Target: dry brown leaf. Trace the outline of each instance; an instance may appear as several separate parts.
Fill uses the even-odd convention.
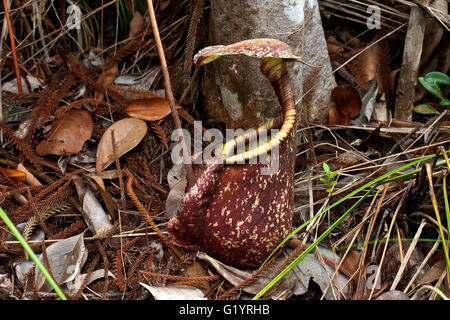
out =
[[[26,176],[25,172],[20,171],[15,169],[9,169],[0,167],[0,170],[2,173],[10,178],[13,178],[22,181],[24,181]]]
[[[50,129],[46,136],[46,140],[39,143],[36,148],[36,151],[41,157],[49,154],[62,155],[76,153],[81,151],[85,141],[91,138],[93,131],[93,121],[90,114],[86,111],[81,109],[79,110],[71,110],[63,115],[57,120],[53,121]]]
[[[360,256],[359,252],[354,250],[354,251],[349,252],[344,259],[343,263],[342,261],[341,269],[346,271],[348,275],[349,274],[354,274],[358,269],[358,265]]]
[[[349,120],[359,115],[361,110],[361,99],[356,89],[350,86],[338,86],[333,89],[331,94],[333,102],[335,103],[336,107],[348,117]]]
[[[138,145],[145,135],[147,131],[147,126],[144,120],[132,118],[126,118],[116,122],[107,129],[103,135],[98,145],[97,149],[96,172],[99,173],[111,164],[115,160],[112,142],[112,133],[114,132],[115,149],[118,157],[119,157],[126,153]]]
[[[129,38],[131,38],[137,35],[142,30],[144,23],[144,19],[142,15],[139,11],[136,11],[131,21],[130,20],[130,25]]]
[[[374,78],[375,78],[377,66],[379,63],[378,46],[374,45],[369,47],[368,49],[360,53],[355,60],[348,65],[349,69],[355,77],[359,85],[362,89],[366,88],[368,82]],[[364,48],[356,50],[356,54],[363,50]]]
[[[443,272],[445,272],[446,267],[446,263],[444,259],[441,259],[434,264],[420,279],[417,283],[419,285],[425,284],[438,280],[441,276]]]
[[[103,71],[103,72],[99,77],[97,80],[97,84],[101,85],[102,87],[107,88],[111,85],[118,74],[118,64],[114,63],[111,67]],[[96,90],[95,94],[94,99],[103,100],[105,93],[102,91]]]
[[[335,44],[329,43],[327,43],[327,50],[330,55],[340,54],[343,53],[344,49],[340,46]]]
[[[195,261],[193,263],[186,266],[183,271],[183,275],[189,278],[201,277],[205,277],[209,275],[208,274],[207,272],[199,262]],[[209,282],[207,281],[200,281],[192,283],[192,286],[194,286],[198,288],[203,290],[205,293],[210,287]]]
[[[42,185],[36,177],[32,174],[24,167],[22,163],[19,163],[16,169],[20,171],[25,173],[25,179],[24,181],[31,186],[40,186]]]
[[[168,100],[162,97],[152,97],[154,98],[138,99],[134,100],[129,103],[125,111],[131,117],[148,121],[156,121],[162,119],[171,113],[170,105]],[[181,108],[181,106],[176,106],[177,110]]]
[[[328,121],[329,125],[345,125],[347,124],[349,120],[348,117],[335,106],[333,105],[329,110]]]

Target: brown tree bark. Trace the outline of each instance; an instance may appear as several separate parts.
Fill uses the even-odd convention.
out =
[[[331,90],[334,84],[319,13],[317,0],[298,1],[248,0],[212,0],[209,39],[209,45],[225,45],[244,40],[258,38],[274,38],[289,44],[297,55],[305,54],[305,62],[325,65],[321,69],[307,70],[312,68],[296,63],[290,64],[290,76],[297,104],[297,111],[301,112],[301,105],[305,104],[311,117],[322,120],[326,119],[328,104]],[[259,72],[259,61],[248,57],[226,57],[214,62],[206,67],[201,86],[204,107],[209,117],[224,123],[229,128],[246,128],[256,127],[274,118],[280,114],[279,106],[267,81]],[[301,101],[300,99],[305,89],[309,90],[316,82],[320,83]],[[314,109],[320,105],[321,109]]]

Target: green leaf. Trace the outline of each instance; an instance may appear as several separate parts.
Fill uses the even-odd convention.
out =
[[[330,168],[327,163],[324,162],[323,165],[323,169],[327,175],[328,177],[330,173]]]
[[[444,85],[450,85],[450,77],[447,75],[443,73],[439,72],[430,72],[424,76],[424,80],[430,83],[434,83]]]
[[[443,99],[442,101],[441,99],[440,105],[445,106],[450,106],[450,100],[448,99]]]
[[[435,109],[435,108],[430,105],[426,104],[420,104],[422,105],[415,106],[413,110],[417,113],[422,114],[435,115],[440,113]]]
[[[329,178],[329,180],[333,179],[337,174],[339,172],[335,171],[332,171],[334,172],[331,172],[328,178]]]
[[[330,193],[331,192],[331,188],[327,188],[326,191],[326,192]]]
[[[336,182],[338,181],[334,180],[329,184],[332,186],[336,185],[338,183]]]
[[[325,178],[321,177],[320,178],[319,177],[320,181],[324,183],[324,184],[328,184],[327,180]]]
[[[436,83],[431,83],[425,80],[424,79],[423,77],[419,77],[418,79],[419,81],[424,87],[429,92],[437,97],[442,100],[445,99],[439,87]]]

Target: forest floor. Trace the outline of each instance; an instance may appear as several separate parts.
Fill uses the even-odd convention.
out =
[[[261,299],[295,300],[446,299],[450,293],[450,263],[448,252],[450,221],[446,179],[450,164],[446,156],[450,138],[450,119],[448,113],[450,49],[448,12],[439,17],[441,0],[419,9],[425,18],[424,42],[411,99],[415,107],[408,121],[393,117],[400,102],[397,89],[407,78],[402,69],[412,1],[378,1],[383,16],[380,29],[367,30],[367,6],[357,1],[319,1],[325,36],[337,86],[330,94],[333,101],[326,122],[311,121],[298,126],[294,182],[293,230],[297,231],[275,257],[262,269],[231,266],[209,255],[174,246],[167,230],[168,221],[178,208],[185,194],[186,172],[179,166],[172,164],[171,153],[174,146],[171,136],[177,126],[165,95],[165,84],[146,1],[129,1],[27,2],[16,0],[11,2],[8,14],[0,13],[4,27],[9,17],[12,33],[5,28],[0,40],[1,54],[0,151],[0,207],[17,228],[68,299],[106,300],[216,299],[247,300],[257,296]],[[200,75],[192,64],[193,55],[208,44],[209,1],[156,0],[156,15],[182,127],[192,132],[195,120],[202,120],[207,130],[219,125],[205,116],[201,106]],[[0,299],[59,299],[62,295],[56,293],[4,221],[0,220]],[[267,286],[281,271],[289,271],[266,292]]]

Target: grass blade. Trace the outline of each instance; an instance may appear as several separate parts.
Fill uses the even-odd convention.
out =
[[[49,273],[45,267],[38,258],[28,244],[3,210],[0,207],[0,217],[5,223],[10,230],[17,239],[33,261],[40,270],[44,276],[58,295],[62,300],[68,300],[64,294]]]

